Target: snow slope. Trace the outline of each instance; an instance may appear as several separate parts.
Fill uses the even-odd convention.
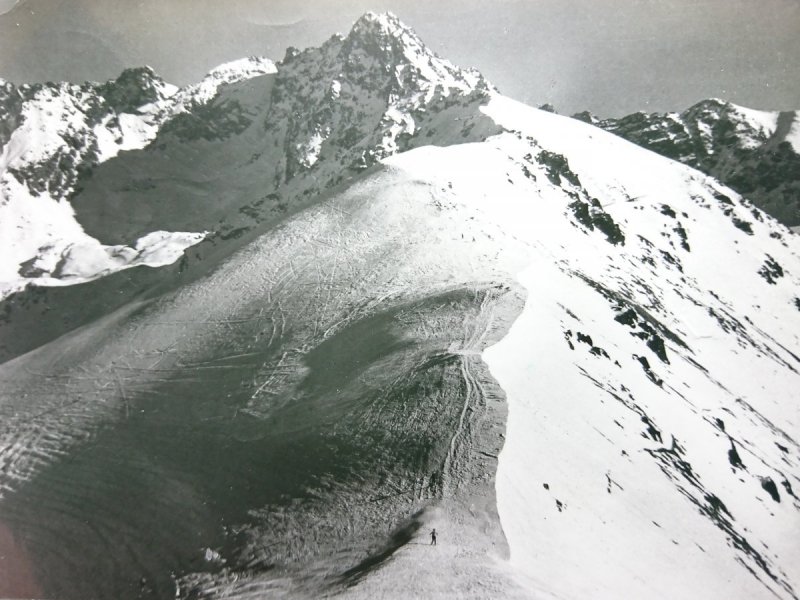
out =
[[[699,102],[681,113],[651,114],[640,112],[618,119],[599,119],[588,113],[580,113],[574,117],[612,132],[649,149],[698,169],[716,178],[745,196],[755,204],[788,226],[800,224],[799,186],[797,174],[800,170],[800,153],[797,135],[798,111],[761,111],[743,107],[714,98]]]
[[[796,111],[791,122],[791,127],[786,139],[792,146],[796,153],[800,153],[800,114]]]
[[[485,354],[491,368],[510,398],[509,430],[498,473],[498,501],[514,564],[539,584],[563,597],[695,597],[702,588],[704,597],[761,597],[769,590],[780,597],[796,597],[800,545],[787,532],[798,529],[800,518],[792,484],[797,482],[797,328],[795,281],[762,279],[769,257],[778,253],[797,265],[797,248],[791,235],[736,199],[717,198],[727,191],[689,169],[680,169],[580,125],[504,101],[494,101],[486,111],[546,147],[569,157],[570,166],[590,195],[598,198],[626,234],[626,251],[571,239],[555,219],[535,219],[544,225],[533,237],[548,247],[520,276],[530,295],[525,309],[509,336]],[[662,353],[637,337],[646,321],[674,334]],[[728,220],[736,214],[753,225],[743,231]]]

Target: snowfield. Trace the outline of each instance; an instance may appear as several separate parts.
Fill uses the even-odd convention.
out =
[[[800,242],[794,233],[712,178],[585,123],[531,108],[502,96],[475,72],[460,70],[433,54],[393,16],[369,13],[346,36],[335,36],[318,49],[290,52],[273,75],[267,64],[228,65],[218,76],[253,69],[260,74],[206,95],[202,120],[189,110],[152,148],[109,158],[74,199],[79,214],[140,202],[133,230],[146,232],[132,245],[100,242],[66,223],[72,207],[52,198],[54,209],[22,218],[17,248],[34,225],[62,240],[25,265],[43,281],[55,272],[61,283],[84,281],[5,304],[0,337],[33,320],[57,333],[0,365],[0,554],[0,595],[63,598],[463,598],[476,599],[797,598],[800,587],[800,431]],[[132,277],[123,288],[119,269],[137,264],[164,265],[145,280]],[[8,206],[34,212],[35,199],[20,185]],[[153,230],[159,221],[187,230],[216,226],[209,235]],[[86,315],[57,303],[63,298],[86,298]],[[127,224],[114,224],[108,238],[125,237]],[[129,185],[145,167],[148,186]],[[25,576],[3,578],[8,563]],[[431,528],[439,531],[438,546],[429,546]],[[91,229],[103,233],[100,212]]]
[[[509,397],[508,437],[498,468],[498,500],[501,519],[511,547],[512,564],[541,587],[565,597],[694,597],[702,588],[704,597],[762,597],[766,588],[780,597],[795,597],[800,547],[788,532],[800,526],[792,482],[797,476],[796,434],[800,416],[797,383],[797,339],[795,295],[797,280],[772,284],[758,279],[759,259],[779,253],[796,264],[797,248],[792,235],[776,235],[775,224],[753,221],[752,233],[705,215],[721,208],[712,196],[725,192],[696,174],[615,141],[582,124],[569,127],[559,118],[501,101],[490,104],[486,111],[566,156],[585,187],[625,229],[637,232],[642,260],[658,251],[672,266],[655,278],[653,266],[600,247],[581,249],[574,240],[558,249],[569,234],[553,227],[554,218],[533,237],[548,242],[550,256],[538,256],[520,276],[529,293],[525,309],[507,338],[484,353],[488,364]],[[645,350],[602,293],[586,285],[585,277],[614,291],[673,331],[682,343],[667,343],[668,362]],[[671,212],[685,223],[687,248],[676,237],[671,218],[653,218],[652,212]],[[658,375],[658,386],[637,361],[643,354]],[[748,222],[759,213],[725,200]],[[751,275],[751,282],[730,273],[741,268]]]
[[[508,336],[483,354],[509,399],[508,437],[498,467],[498,504],[514,567],[536,588],[561,597],[694,597],[698,589],[720,598],[762,595],[766,587],[781,597],[792,597],[800,549],[788,532],[800,525],[792,484],[798,467],[793,438],[800,416],[797,383],[797,332],[784,324],[796,321],[794,300],[797,281],[771,285],[758,273],[763,258],[779,254],[797,264],[795,237],[774,238],[775,223],[753,222],[753,234],[706,215],[733,207],[745,220],[759,214],[734,200],[720,202],[715,196],[727,191],[692,170],[660,158],[588,126],[495,97],[485,111],[548,149],[568,156],[570,167],[591,196],[603,198],[603,208],[627,231],[625,249],[607,242],[600,233],[577,235],[574,224],[563,217],[564,204],[552,202],[541,190],[533,201],[519,172],[509,171],[508,157],[520,158],[526,147],[516,139],[494,140],[505,155],[495,156],[465,146],[419,156],[408,171],[458,183],[479,196],[484,216],[531,245],[531,263],[520,276],[529,294],[525,309]],[[636,324],[619,321],[631,308],[640,315],[633,320],[653,319],[676,337],[666,341],[662,358],[636,335]],[[751,285],[730,276],[731,262],[750,273]],[[390,160],[408,165],[418,150]],[[676,225],[683,227],[691,252],[681,246],[684,234],[676,235]]]

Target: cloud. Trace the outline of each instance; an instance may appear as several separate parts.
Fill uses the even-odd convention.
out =
[[[307,20],[303,19],[297,19],[285,21],[281,20],[275,20],[263,18],[246,18],[247,22],[253,25],[268,27],[295,27],[302,24]]]

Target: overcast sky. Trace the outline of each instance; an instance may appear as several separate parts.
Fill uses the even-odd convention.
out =
[[[682,109],[705,97],[720,97],[749,107],[767,109],[800,109],[800,0],[360,0],[58,0],[0,0],[0,77],[17,82],[23,81],[108,79],[128,66],[149,64],[167,80],[181,85],[196,80],[218,63],[256,53],[280,60],[287,45],[302,47],[319,44],[336,32],[346,32],[354,20],[367,10],[391,10],[415,30],[433,50],[461,66],[475,66],[504,93],[530,104],[552,103],[562,114],[588,109],[602,116],[616,116],[638,110],[657,111]]]

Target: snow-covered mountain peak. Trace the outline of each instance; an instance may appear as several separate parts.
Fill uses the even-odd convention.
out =
[[[205,76],[203,81],[207,81],[212,80],[227,83],[233,83],[254,77],[267,74],[274,74],[277,70],[273,61],[263,56],[250,56],[244,58],[238,59],[221,64],[214,68]]]
[[[727,121],[732,125],[740,144],[747,146],[754,147],[766,141],[776,130],[779,112],[761,111],[743,107],[734,104],[717,98],[712,98],[699,102],[691,107],[684,113],[686,118],[697,120],[710,128],[719,120]]]
[[[392,13],[380,13],[368,12],[355,22],[349,34],[343,41],[348,60],[353,61],[363,59],[365,55],[378,60],[387,73],[394,70],[400,78],[402,71],[408,69],[416,76],[434,85],[440,85],[446,90],[453,88],[466,92],[472,91],[482,78],[476,71],[461,69],[446,60],[439,57],[422,42],[415,32]]]
[[[393,15],[371,13],[359,20],[348,35],[334,36],[318,48],[287,51],[287,57],[277,66],[267,58],[254,56],[225,63],[211,70],[200,82],[179,89],[163,81],[149,66],[126,69],[115,79],[99,84],[40,84],[0,89],[0,140],[4,147],[0,162],[0,191],[6,199],[14,196],[19,203],[5,221],[15,223],[21,219],[42,224],[42,228],[13,229],[0,246],[14,262],[0,279],[6,294],[31,282],[52,285],[42,278],[72,246],[103,248],[85,239],[69,206],[81,207],[79,178],[123,152],[145,148],[158,137],[164,143],[214,143],[228,140],[243,155],[250,178],[279,196],[315,193],[384,158],[414,146],[451,138],[461,141],[480,141],[498,128],[478,110],[492,88],[477,72],[458,68],[431,52],[414,32]],[[153,230],[204,231],[219,228],[217,220],[165,225],[154,220],[136,231],[113,236],[106,229],[93,231],[85,207],[79,224],[111,247],[130,245]],[[34,216],[37,205],[65,202],[58,212],[61,225]],[[278,189],[292,181],[290,191]],[[295,177],[307,171],[310,177]]]
[[[288,181],[298,173],[319,164],[326,151],[337,156],[336,169],[366,167],[385,157],[408,148],[419,138],[432,136],[443,127],[460,130],[467,126],[463,141],[470,141],[472,119],[481,119],[479,105],[485,102],[492,87],[478,72],[459,68],[436,56],[413,31],[392,14],[367,13],[356,22],[347,36],[334,35],[320,47],[303,50],[289,49],[278,69],[268,127],[285,128],[287,153],[284,179]],[[429,127],[433,121],[443,121],[435,128]]]
[[[717,97],[711,97],[699,101],[692,107],[714,107],[721,108],[732,105],[732,104],[725,100],[721,98]]]
[[[354,43],[360,42],[366,45],[374,44],[381,50],[386,51],[403,46],[427,53],[428,50],[412,29],[404,24],[397,16],[390,12],[383,13],[367,12],[354,23],[347,37]]]
[[[98,93],[104,98],[108,105],[118,112],[134,113],[144,106],[166,100],[175,94],[179,90],[176,86],[166,83],[149,65],[126,69],[115,79],[98,86]]]
[[[234,84],[238,82],[269,74],[274,74],[277,70],[275,63],[266,57],[252,56],[224,63],[212,69],[199,83],[190,85],[180,90],[175,96],[172,108],[172,112],[181,112],[192,105],[205,104],[216,96],[221,86]]]
[[[366,11],[354,24],[353,29],[361,27],[368,27],[376,25],[385,29],[408,29],[393,12],[389,11],[384,12]]]

